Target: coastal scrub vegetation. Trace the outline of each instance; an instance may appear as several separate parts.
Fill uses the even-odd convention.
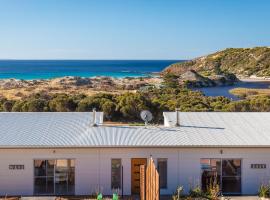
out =
[[[164,111],[173,111],[177,108],[181,111],[187,112],[192,111],[196,112],[205,111],[254,111],[258,112],[263,111],[270,111],[270,95],[254,95],[242,100],[234,101],[222,96],[214,97],[205,96],[202,92],[192,90],[185,87],[181,87],[178,83],[176,75],[169,75],[164,76],[162,87],[151,87],[135,92],[126,92],[114,94],[108,93],[100,93],[92,95],[82,94],[77,94],[57,93],[53,94],[43,91],[26,96],[24,96],[20,99],[8,99],[4,97],[0,98],[0,111],[11,112],[87,112],[92,111],[94,108],[98,111],[104,111],[105,120],[111,121],[134,122],[140,122],[140,112],[146,109],[152,111],[154,118],[154,123],[162,123],[163,117],[162,115]]]
[[[99,111],[104,111],[105,119],[111,121],[136,122],[141,121],[139,115],[141,110],[147,109],[151,111],[155,117],[154,121],[157,123],[162,122],[162,111],[173,111],[177,108],[181,111],[259,111],[270,111],[270,96],[266,95],[261,95],[237,101],[233,101],[225,97],[209,97],[198,91],[194,91],[186,88],[172,88],[170,83],[161,88],[151,88],[146,91],[128,92],[121,94],[113,94],[101,93],[90,96],[79,94],[70,95],[62,93],[58,94],[36,93],[18,100],[11,100],[4,98],[0,98],[0,111],[11,112],[69,112],[73,111],[84,112],[91,111],[95,108]]]

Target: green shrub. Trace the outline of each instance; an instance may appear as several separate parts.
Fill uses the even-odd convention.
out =
[[[263,184],[261,184],[259,188],[258,195],[260,197],[265,197],[263,198],[269,197],[270,189],[269,185]]]
[[[208,199],[213,200],[218,200],[218,198],[220,194],[220,187],[218,183],[217,184],[217,180],[216,178],[212,181],[211,179],[210,183],[207,188],[207,195]]]
[[[200,186],[198,185],[192,188],[192,186],[189,191],[189,196],[192,197],[200,197],[204,196]]]

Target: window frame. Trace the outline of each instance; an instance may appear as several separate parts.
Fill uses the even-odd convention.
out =
[[[160,175],[159,163],[160,161],[163,162],[165,161],[166,163],[166,177],[165,175],[166,179],[166,185],[163,187],[160,186],[160,189],[168,189],[168,158],[157,158],[157,170],[159,174],[159,180],[161,176]],[[159,186],[160,184],[160,179],[159,181]]]
[[[54,183],[55,181],[55,177],[54,173],[55,169],[55,160],[57,159],[34,159],[33,162],[34,169],[33,186],[34,186],[33,189],[33,193],[36,194],[44,195],[49,194],[47,195],[54,194],[54,189],[53,190],[53,192],[47,192],[48,187],[47,183],[49,178],[53,178]],[[35,161],[45,161],[45,175],[36,175],[36,170]],[[46,183],[45,187],[45,191],[46,192],[42,193],[36,191],[36,179],[44,179]],[[49,175],[48,177],[48,161],[53,161],[54,163],[53,175]],[[53,189],[55,186],[54,185],[56,184],[53,184]]]
[[[111,167],[111,177],[110,175],[111,181],[111,189],[114,190],[122,190],[122,159],[120,158],[111,158],[110,169]],[[113,160],[117,160],[120,161],[120,171],[119,182],[119,186],[121,187],[114,187],[113,182],[113,177],[112,179],[113,175],[113,167],[112,163],[113,165]]]
[[[56,161],[59,160],[64,160],[73,161],[74,167],[73,165],[74,171],[74,187],[72,191],[67,191],[66,194],[60,194],[63,195],[75,195],[76,191],[76,159],[74,158],[50,158],[44,157],[46,158],[34,158],[33,161],[33,194],[36,195],[60,195],[56,193],[56,184],[55,180],[56,176]],[[35,161],[46,161],[46,164],[48,160],[49,161],[54,161],[53,170],[53,175],[51,176],[36,176],[35,171]],[[46,180],[46,190],[47,188],[47,178],[53,178],[53,192],[49,193],[48,192],[42,193],[36,192],[35,187],[35,179],[37,178],[45,178]],[[73,167],[69,166],[68,171],[68,177],[70,174],[70,169]],[[46,166],[46,174],[47,172],[47,165]]]
[[[210,158],[202,157],[204,158],[200,158],[200,163],[201,177],[202,179],[203,168],[202,170],[201,164],[201,160],[206,159],[210,160],[210,164],[211,162],[211,160],[220,160],[221,164],[220,169],[220,180],[219,178],[220,186],[220,190],[222,194],[229,194],[235,195],[242,194],[242,181],[243,165],[243,160],[240,158],[228,158],[224,157],[220,158],[214,157]],[[240,175],[234,176],[223,176],[223,161],[225,160],[240,160]],[[235,177],[240,178],[240,192],[230,192],[232,193],[225,192],[225,193],[222,191],[223,185],[222,180],[223,182],[223,177],[225,178],[230,177],[228,178]],[[200,183],[202,188],[202,181]]]

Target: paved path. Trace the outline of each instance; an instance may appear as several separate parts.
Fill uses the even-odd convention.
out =
[[[223,197],[223,199],[221,197],[221,200],[259,200],[260,199],[256,196],[241,196],[237,197],[233,196],[235,197]],[[57,198],[55,197],[22,197],[21,200],[54,200]],[[161,200],[169,200],[172,198],[170,197],[163,197],[165,196],[161,197]],[[133,200],[135,199],[136,200],[136,198],[133,198]]]
[[[259,200],[259,197],[255,196],[241,196],[237,197],[224,197],[224,200]]]
[[[54,200],[57,198],[55,197],[49,197],[43,196],[45,197],[21,197],[21,200]]]

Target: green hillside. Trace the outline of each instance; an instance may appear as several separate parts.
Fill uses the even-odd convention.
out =
[[[270,47],[257,47],[253,48],[230,48],[202,57],[197,58],[190,61],[180,63],[176,63],[169,66],[161,73],[171,73],[176,75],[180,75],[184,73],[189,70],[194,70],[198,73],[204,76],[221,75],[230,73],[234,74],[239,77],[248,77],[252,76],[263,77],[270,77]]]

